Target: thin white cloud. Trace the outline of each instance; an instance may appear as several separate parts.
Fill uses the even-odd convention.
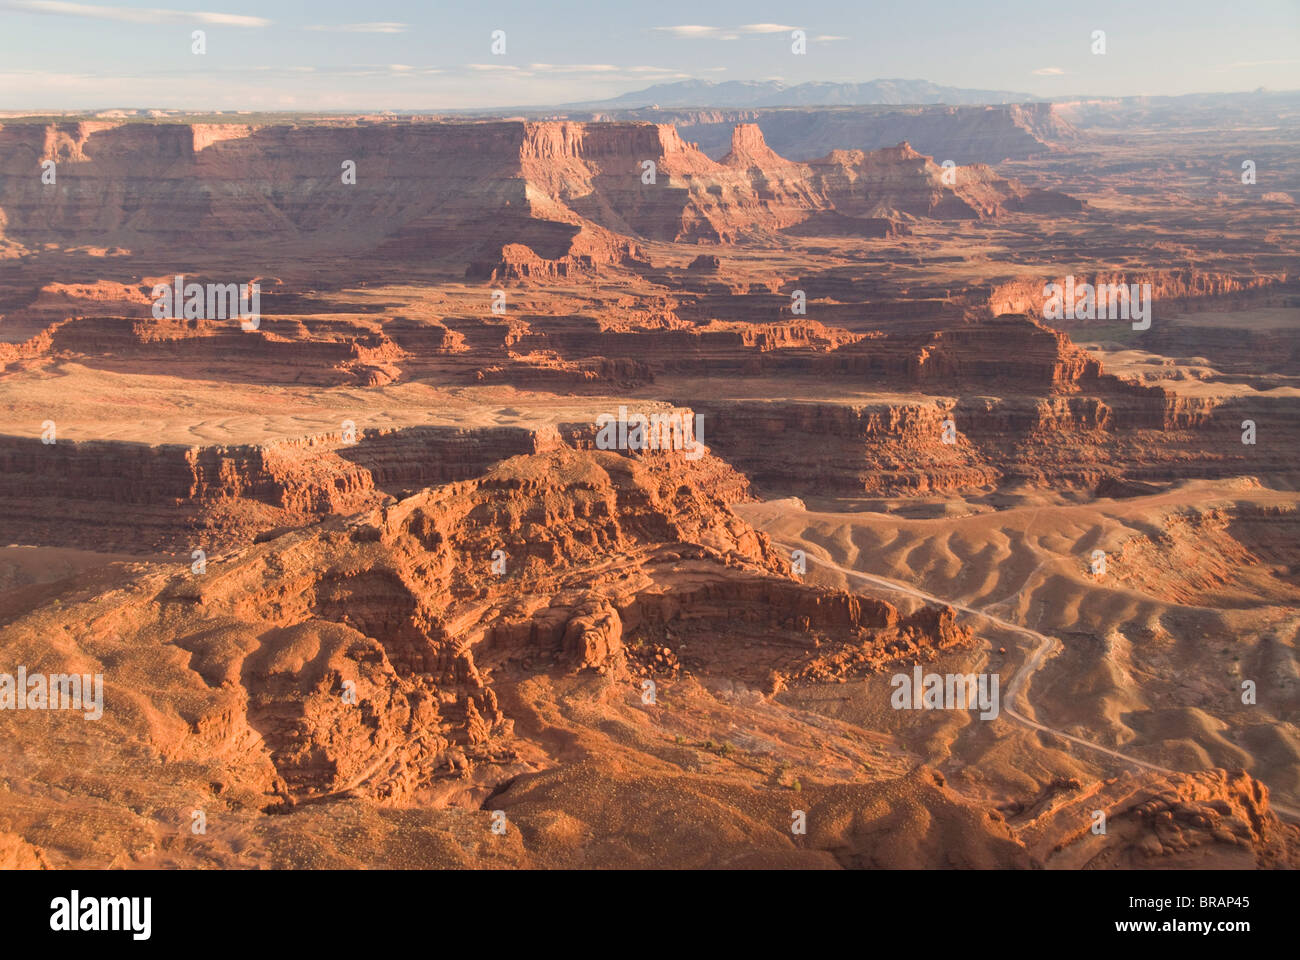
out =
[[[516,65],[487,63],[472,63],[467,65],[469,69],[484,72],[497,72],[526,74],[531,75],[528,71],[524,71]]]
[[[306,66],[298,65],[286,66],[273,64],[242,65],[226,67],[215,65],[206,69],[205,73],[222,73],[237,74],[249,71],[265,73],[269,75],[290,77],[303,74],[319,75],[323,77],[390,77],[394,74],[406,75],[415,74],[434,74],[443,72],[439,67],[420,67],[404,64],[394,63],[390,64],[363,64]],[[136,75],[152,77],[185,76],[193,71],[184,70],[180,71],[150,71]]]
[[[1065,74],[1065,72],[1062,68],[1056,67],[1046,67],[1042,68],[1039,68],[1032,71],[1033,75],[1040,76],[1060,76]]]
[[[674,25],[676,26],[658,27],[652,28],[656,31],[670,33],[679,38],[690,39],[716,38],[724,32],[722,28],[699,25]]]
[[[813,38],[815,42],[831,42],[848,40],[850,38],[846,36],[832,35],[818,35]]]
[[[273,22],[260,17],[210,12],[104,6],[65,2],[61,0],[0,0],[0,7],[34,13],[145,24],[178,23],[201,23],[213,25],[244,27],[265,27]]]
[[[615,72],[625,69],[609,64],[583,64],[561,65],[542,63],[531,63],[529,69],[541,72],[564,73],[592,73]]]
[[[586,75],[530,74],[525,70],[470,73],[462,64],[438,74],[417,64],[412,71],[393,73],[386,64],[367,64],[361,69],[333,70],[318,65],[318,73],[297,73],[281,67],[255,73],[246,65],[221,66],[220,59],[199,72],[190,67],[164,71],[156,68],[126,76],[101,72],[93,74],[17,71],[0,62],[0,123],[10,116],[66,112],[100,112],[126,103],[139,104],[141,117],[151,110],[192,113],[227,112],[236,123],[240,113],[287,109],[375,114],[396,110],[427,113],[453,109],[487,110],[533,104],[574,102],[612,95],[635,85],[637,76],[603,73]],[[332,84],[330,78],[347,77],[347,83]],[[685,73],[662,75],[686,80]],[[284,77],[279,83],[267,83],[268,79]],[[136,58],[134,68],[145,66]]]
[[[409,24],[398,22],[369,22],[361,23],[330,25],[311,25],[304,29],[311,31],[355,33],[372,33],[393,34],[404,33],[408,28]]]
[[[657,32],[670,34],[681,39],[703,39],[738,40],[743,35],[760,35],[782,33],[788,33],[799,28],[793,26],[769,23],[743,25],[736,27],[719,27],[700,25],[678,25],[652,28]]]

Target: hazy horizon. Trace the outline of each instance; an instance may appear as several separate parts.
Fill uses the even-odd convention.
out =
[[[495,13],[406,2],[371,3],[361,11],[338,0],[324,0],[304,12],[297,3],[220,1],[216,9],[178,2],[166,9],[137,3],[67,3],[56,0],[0,0],[3,30],[0,110],[33,112],[126,109],[358,112],[463,110],[555,105],[612,98],[657,84],[683,80],[863,83],[886,78],[925,80],[943,86],[1029,94],[1035,100],[1300,90],[1300,5],[1284,0],[1261,3],[1231,17],[1211,2],[1155,3],[1141,9],[1104,1],[1085,10],[1046,10],[1018,0],[980,9],[946,0],[924,6],[869,11],[851,3],[799,4],[721,2],[708,7],[672,1],[647,8],[557,2],[543,6],[506,3]],[[804,31],[806,54],[791,52],[794,30]],[[1105,55],[1092,52],[1096,30],[1105,31]],[[493,31],[504,31],[504,52],[493,53]],[[203,30],[203,55],[194,53],[193,30]]]

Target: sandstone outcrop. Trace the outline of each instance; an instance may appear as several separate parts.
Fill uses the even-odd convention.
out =
[[[1,711],[0,862],[15,868],[544,867],[1283,867],[1297,864],[1294,629],[1297,600],[1297,227],[1277,189],[1296,173],[1285,131],[1255,105],[1249,123],[1139,138],[1096,127],[1103,108],[1072,111],[1089,135],[1080,143],[1056,106],[640,111],[610,121],[373,117],[216,124],[114,120],[0,123],[0,668],[103,674],[104,713]],[[1042,285],[1058,276],[1153,285],[1153,323],[1041,321]],[[259,283],[259,320],[155,317],[153,288],[181,274],[194,283]],[[893,675],[915,670],[1001,679],[1002,711],[896,709]],[[653,450],[607,428],[626,413],[671,424]],[[1256,191],[1222,163],[1247,148],[1269,161]],[[58,185],[40,183],[40,159],[56,161]],[[790,834],[791,810],[808,814],[807,834]],[[690,423],[694,442],[673,445],[673,425]],[[1095,809],[1108,812],[1109,834],[1091,833]],[[207,811],[208,833],[190,833],[194,810]]]
[[[1191,305],[1208,301],[1231,307],[1235,295],[1268,289],[1286,281],[1286,275],[1253,274],[1244,277],[1191,269],[1183,270],[1088,273],[1065,270],[1058,274],[1046,274],[1039,279],[1021,279],[993,286],[987,293],[987,304],[994,314],[1028,314],[1042,317],[1046,298],[1043,291],[1046,284],[1063,282],[1066,274],[1074,275],[1076,286],[1087,283],[1095,286],[1113,284],[1126,285],[1149,284],[1153,316],[1168,316]],[[1085,326],[1091,323],[1115,322],[1108,314],[1092,321],[1084,317],[1069,322]]]
[[[186,726],[170,731],[157,746],[175,761],[260,744],[237,789],[259,794],[270,813],[350,795],[389,803],[484,766],[509,765],[523,748],[494,688],[496,677],[522,677],[549,671],[598,674],[629,685],[628,650],[668,631],[694,651],[684,662],[694,670],[764,682],[777,670],[796,676],[836,676],[971,643],[971,633],[955,623],[952,610],[923,610],[905,617],[887,602],[797,584],[767,540],[729,511],[720,493],[731,470],[719,461],[628,457],[617,452],[559,450],[509,459],[478,478],[437,487],[378,509],[280,534],[210,562],[205,571],[155,575],[143,589],[101,603],[95,619],[129,635],[139,655],[166,659],[147,685],[160,702],[172,698],[170,684],[197,684],[181,712]],[[740,657],[741,639],[761,642],[760,655]]]
[[[1219,770],[1185,775],[1149,777],[1123,776],[1086,788],[1076,780],[1049,787],[1039,798],[1011,807],[1009,820],[1029,849],[1044,863],[1053,867],[1150,869],[1182,867],[1295,868],[1297,827],[1283,821],[1269,808],[1268,789],[1244,771]],[[1105,811],[1107,828],[1104,838],[1093,835],[1094,808]]]
[[[50,125],[0,124],[0,212],[6,239],[35,249],[52,237],[63,243],[125,247],[141,262],[193,263],[201,236],[205,260],[246,261],[250,246],[309,245],[319,256],[346,255],[359,260],[459,260],[470,277],[497,280],[555,280],[613,265],[633,266],[646,262],[637,238],[721,243],[797,225],[817,213],[836,210],[851,218],[880,219],[872,210],[926,217],[990,217],[1006,210],[1078,210],[1079,203],[997,178],[983,166],[961,171],[954,187],[940,181],[938,165],[905,147],[866,153],[836,151],[812,165],[784,159],[767,146],[757,125],[736,125],[729,154],[716,163],[666,123],[503,122],[394,124],[384,129],[335,126],[213,126],[90,122]],[[30,173],[45,159],[62,165],[60,188],[52,192]],[[247,189],[249,171],[256,170],[261,188]],[[355,183],[340,168],[349,161],[356,165]],[[647,162],[655,165],[653,177],[642,181]]]
[[[736,123],[754,123],[777,153],[790,158],[807,161],[838,148],[869,151],[907,141],[939,160],[950,159],[959,164],[992,163],[1049,154],[1076,141],[1080,133],[1054,104],[1030,103],[987,106],[958,106],[707,109],[636,110],[601,115],[614,119],[653,119],[674,123],[683,135],[699,142],[704,151],[715,158],[726,152]]]

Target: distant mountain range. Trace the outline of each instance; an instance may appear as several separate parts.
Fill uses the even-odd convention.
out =
[[[926,80],[879,79],[860,83],[840,83],[813,81],[790,86],[778,81],[727,81],[687,80],[656,85],[606,100],[564,104],[567,109],[625,109],[658,106],[666,108],[699,107],[729,108],[797,106],[833,106],[927,104],[946,104],[959,105],[1019,103],[1043,99],[1024,92],[969,89],[939,85]]]

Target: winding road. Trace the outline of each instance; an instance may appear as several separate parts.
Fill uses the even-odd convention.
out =
[[[1186,772],[1173,770],[1077,737],[1029,718],[1014,707],[1025,683],[1061,645],[1060,640],[1004,619],[979,608],[972,607],[932,595],[903,583],[841,566],[811,553],[814,544],[802,543],[793,544],[769,533],[774,542],[788,549],[802,549],[810,561],[851,577],[934,604],[946,605],[969,615],[984,619],[1004,629],[1033,639],[1038,643],[1007,684],[1001,710],[1012,718],[1032,729],[1048,733],[1087,749],[1144,769],[1166,774],[1180,774]],[[1270,798],[1270,807],[1278,813],[1300,822],[1300,810],[1279,803]]]

